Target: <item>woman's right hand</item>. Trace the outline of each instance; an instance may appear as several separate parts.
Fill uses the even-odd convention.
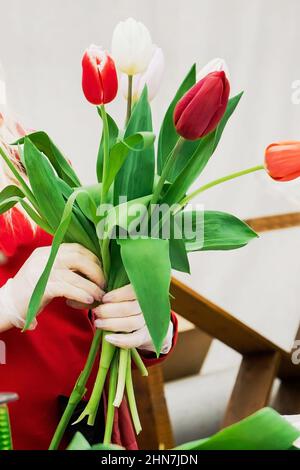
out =
[[[67,299],[71,305],[82,304],[91,305],[95,302],[100,302],[104,294],[105,281],[100,262],[96,256],[84,247],[75,243],[64,243],[60,247],[53,267],[47,285],[41,304],[41,310],[54,298],[59,297],[63,297]],[[20,323],[24,322],[29,302],[34,289],[45,267],[50,254],[51,247],[42,247],[35,249],[14,278],[10,279],[0,290],[0,331],[8,328],[13,325],[23,327]],[[16,322],[12,321],[15,317]]]

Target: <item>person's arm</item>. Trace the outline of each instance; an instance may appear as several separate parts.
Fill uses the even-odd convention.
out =
[[[144,360],[149,365],[165,358],[175,344],[177,336],[177,323],[176,316],[172,314],[170,320],[169,329],[163,344],[160,358],[157,359],[154,353],[155,349],[153,344],[140,306],[133,288],[130,284],[121,288],[111,291],[103,296],[101,305],[93,309],[96,318],[95,323],[96,327],[113,333],[106,335],[107,341],[121,348],[135,348],[139,349]]]
[[[92,305],[95,301],[100,302],[104,294],[104,278],[100,263],[95,255],[81,245],[73,243],[67,243],[61,245],[48,282],[42,301],[41,310],[54,298],[61,297],[86,305]],[[9,279],[5,285],[0,288],[0,333],[14,327],[23,328],[30,299],[36,284],[44,269],[50,253],[50,247],[42,247],[35,250],[27,260],[14,278]]]

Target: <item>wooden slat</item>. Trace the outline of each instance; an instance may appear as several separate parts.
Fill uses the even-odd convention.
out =
[[[275,215],[248,219],[244,221],[254,229],[257,232],[271,231],[274,230],[290,228],[300,226],[300,212],[296,212],[292,213],[281,214]]]
[[[139,448],[143,450],[152,450],[173,448],[174,442],[172,430],[168,411],[164,393],[164,388],[162,371],[160,365],[156,365],[148,368],[149,376],[142,378],[138,370],[134,370],[133,376],[138,409],[143,430],[137,437]]]
[[[268,404],[271,389],[277,373],[280,357],[279,353],[275,352],[269,352],[267,353],[258,353],[250,355],[245,355],[242,361],[233,391],[227,407],[222,427],[225,427],[235,423],[255,412]]]
[[[285,354],[282,349],[258,333],[224,310],[206,299],[196,292],[173,277],[171,287],[171,294],[175,297],[172,301],[172,308],[178,313],[212,337],[217,339],[242,354],[252,353],[262,351],[271,351],[278,350],[281,354]]]

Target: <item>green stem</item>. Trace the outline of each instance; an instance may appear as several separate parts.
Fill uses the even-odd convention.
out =
[[[79,422],[83,420],[87,415],[88,418],[87,424],[93,426],[94,424],[105,382],[109,368],[115,352],[116,347],[110,343],[105,340],[105,336],[110,333],[103,330],[103,337],[101,354],[98,371],[95,383],[89,400],[85,408],[79,417],[74,424]]]
[[[132,93],[133,77],[132,75],[128,75],[128,85],[127,102],[127,106],[126,121],[126,125],[127,125],[131,116],[132,104]]]
[[[107,193],[105,190],[105,185],[107,178],[109,158],[109,129],[106,111],[104,105],[102,105],[98,108],[100,108],[101,117],[103,122],[103,170],[102,179],[101,200],[101,204],[105,204],[106,200]]]
[[[176,210],[176,213],[183,207],[191,200],[198,195],[203,192],[213,187],[225,182],[239,177],[244,175],[265,169],[266,168],[262,165],[259,165],[234,173],[228,175],[217,179],[210,182],[205,185],[202,186],[180,201],[179,206]]]
[[[39,212],[39,208],[36,200],[34,195],[29,187],[25,181],[21,176],[16,168],[10,159],[3,150],[1,146],[0,147],[0,154],[11,171],[16,179],[19,183],[25,195],[36,210]]]
[[[102,332],[101,330],[96,330],[90,349],[87,360],[85,364],[84,368],[79,377],[75,385],[70,397],[66,408],[61,418],[51,442],[48,450],[55,450],[58,448],[65,431],[76,408],[78,404],[82,398],[86,390],[85,387],[88,379],[91,373],[96,356],[99,350],[101,340]]]
[[[116,353],[112,362],[112,365],[110,369],[109,386],[108,396],[107,411],[106,416],[105,431],[103,443],[107,445],[111,443],[111,438],[113,426],[114,414],[114,407],[113,403],[116,391],[118,374],[118,354]]]
[[[139,417],[135,398],[133,384],[132,380],[131,361],[131,356],[129,356],[129,359],[127,363],[126,380],[126,388],[129,407],[136,434],[139,434],[142,429]]]
[[[127,364],[130,359],[129,358],[130,353],[128,349],[120,349],[119,357],[119,361],[118,380],[117,389],[113,405],[118,408],[121,404],[124,394],[125,385],[126,377]]]
[[[152,197],[150,203],[150,208],[155,205],[158,201],[165,182],[172,166],[184,141],[183,137],[179,137],[174,147],[168,156],[164,166],[160,177],[157,185],[155,189]],[[152,210],[151,208],[151,212],[152,214]]]
[[[137,350],[138,349],[133,348],[132,350],[131,348],[131,355],[132,359],[135,364],[137,368],[140,372],[142,376],[148,376],[148,372],[146,367]]]

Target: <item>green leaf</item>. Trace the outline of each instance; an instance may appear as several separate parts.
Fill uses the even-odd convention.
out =
[[[65,203],[59,187],[57,183],[55,174],[51,166],[45,157],[32,142],[29,138],[25,137],[24,142],[24,159],[27,173],[31,187],[39,207],[41,215],[46,219],[54,231],[58,226],[64,209]]]
[[[0,214],[4,213],[10,209],[20,201],[20,199],[24,198],[25,196],[22,190],[17,186],[13,185],[10,185],[6,187],[0,192]]]
[[[109,148],[111,149],[116,142],[119,134],[119,130],[117,125],[113,119],[108,113],[107,116],[109,132]],[[103,166],[103,153],[104,149],[103,132],[102,135],[99,148],[97,160],[96,170],[97,174],[97,179],[99,183],[102,182]],[[101,118],[101,113],[99,109],[100,108],[97,108],[98,112]]]
[[[123,450],[123,448],[117,445],[113,444],[98,444],[90,445],[86,438],[79,432],[76,432],[66,450],[88,450],[92,451],[97,450]]]
[[[181,272],[190,273],[190,269],[188,257],[184,239],[182,237],[182,230],[181,225],[177,224],[178,217],[172,217],[170,220],[170,231],[169,246],[171,266],[173,270],[174,269]]]
[[[30,300],[26,317],[26,322],[24,327],[24,331],[28,329],[33,320],[36,316],[39,310],[41,303],[53,265],[55,261],[59,248],[64,239],[72,219],[72,212],[73,206],[79,193],[85,190],[81,189],[77,189],[72,194],[66,203],[60,223],[55,233],[52,243],[50,255],[41,277],[36,285]]]
[[[235,110],[243,94],[243,91],[237,95],[229,99],[225,113],[222,119],[216,129],[215,134],[215,139],[213,151],[215,150],[220,140],[225,127],[229,119]]]
[[[132,227],[132,229],[136,228],[134,223],[136,220],[136,223],[140,222],[144,214],[146,214],[148,204],[151,199],[152,195],[148,195],[143,197],[135,199],[111,208],[105,215],[101,221],[102,223],[97,225],[97,233],[99,239],[110,239],[114,228],[116,226],[120,227],[126,231]]]
[[[239,248],[245,246],[252,240],[258,236],[246,223],[233,215],[228,213],[216,211],[205,211],[201,213],[194,211],[183,211],[187,222],[184,233],[187,252],[197,251],[220,250],[230,250]]]
[[[180,201],[193,183],[196,180],[203,170],[214,152],[219,142],[224,129],[230,117],[234,111],[243,93],[231,98],[228,102],[224,116],[216,129],[205,137],[200,139],[194,152],[179,175],[176,178],[163,199],[163,202],[170,204],[170,205]],[[178,157],[180,159],[180,151]]]
[[[128,155],[133,152],[141,152],[153,145],[155,139],[155,135],[150,132],[139,132],[127,137],[123,140],[119,141],[111,148],[108,163],[108,171],[107,178],[105,182],[105,193],[108,191],[116,176],[122,167]]]
[[[152,145],[139,152],[134,151],[130,151],[122,167],[116,177],[114,185],[114,203],[119,205],[119,196],[126,196],[129,201],[152,193],[153,186],[155,162],[154,151],[154,146]],[[141,95],[139,100],[134,107],[132,114],[127,126],[124,137],[125,138],[141,132],[152,132],[152,123],[151,110],[147,96],[147,88],[145,87]]]
[[[187,255],[186,247],[184,242],[182,239],[178,239],[170,238],[169,243],[170,255],[171,265],[172,269],[174,269],[178,271],[188,273],[190,274],[190,270],[189,261]]]
[[[196,66],[194,64],[181,84],[166,113],[160,130],[158,145],[158,173],[161,174],[162,169],[168,156],[175,145],[179,137],[175,129],[173,117],[175,107],[177,103],[182,97],[196,82]],[[168,181],[173,182],[178,175],[183,169],[188,160],[194,152],[200,141],[190,141],[186,140],[183,144],[180,150],[180,158],[177,158],[168,176]]]
[[[48,224],[54,233],[60,223],[65,206],[65,201],[63,191],[68,189],[67,183],[64,182],[63,186],[52,169],[51,165],[47,159],[30,140],[29,138],[25,137],[24,144],[24,157],[26,169],[32,190],[39,207],[39,211],[42,217]],[[88,221],[83,219],[80,215],[76,216],[76,209],[74,209],[74,216],[71,221],[70,229],[66,234],[65,242],[75,242],[81,244],[97,255],[99,251],[98,242],[94,228],[88,225]]]
[[[0,405],[0,451],[8,450],[12,450],[13,448],[12,443],[11,430],[10,425],[9,414],[7,405]]]
[[[38,131],[23,137],[13,144],[20,144],[24,143],[26,138],[31,140],[34,145],[48,158],[56,172],[58,176],[72,187],[76,187],[80,186],[80,182],[75,172],[70,164],[63,155],[50,138],[46,133],[42,131]]]
[[[174,449],[179,450],[249,450],[287,450],[291,448],[294,441],[300,436],[300,432],[279,414],[271,408],[264,408],[250,416],[222,430],[211,437],[188,443],[179,446]]]
[[[169,254],[169,245],[168,240],[145,238],[136,239],[129,238],[118,240],[121,250],[121,256],[129,279],[133,286],[145,318],[146,323],[158,356],[167,332],[170,320],[170,312],[169,289],[171,277],[171,268]]]
[[[73,437],[66,450],[91,450],[91,446],[85,437],[81,433],[77,431]]]

